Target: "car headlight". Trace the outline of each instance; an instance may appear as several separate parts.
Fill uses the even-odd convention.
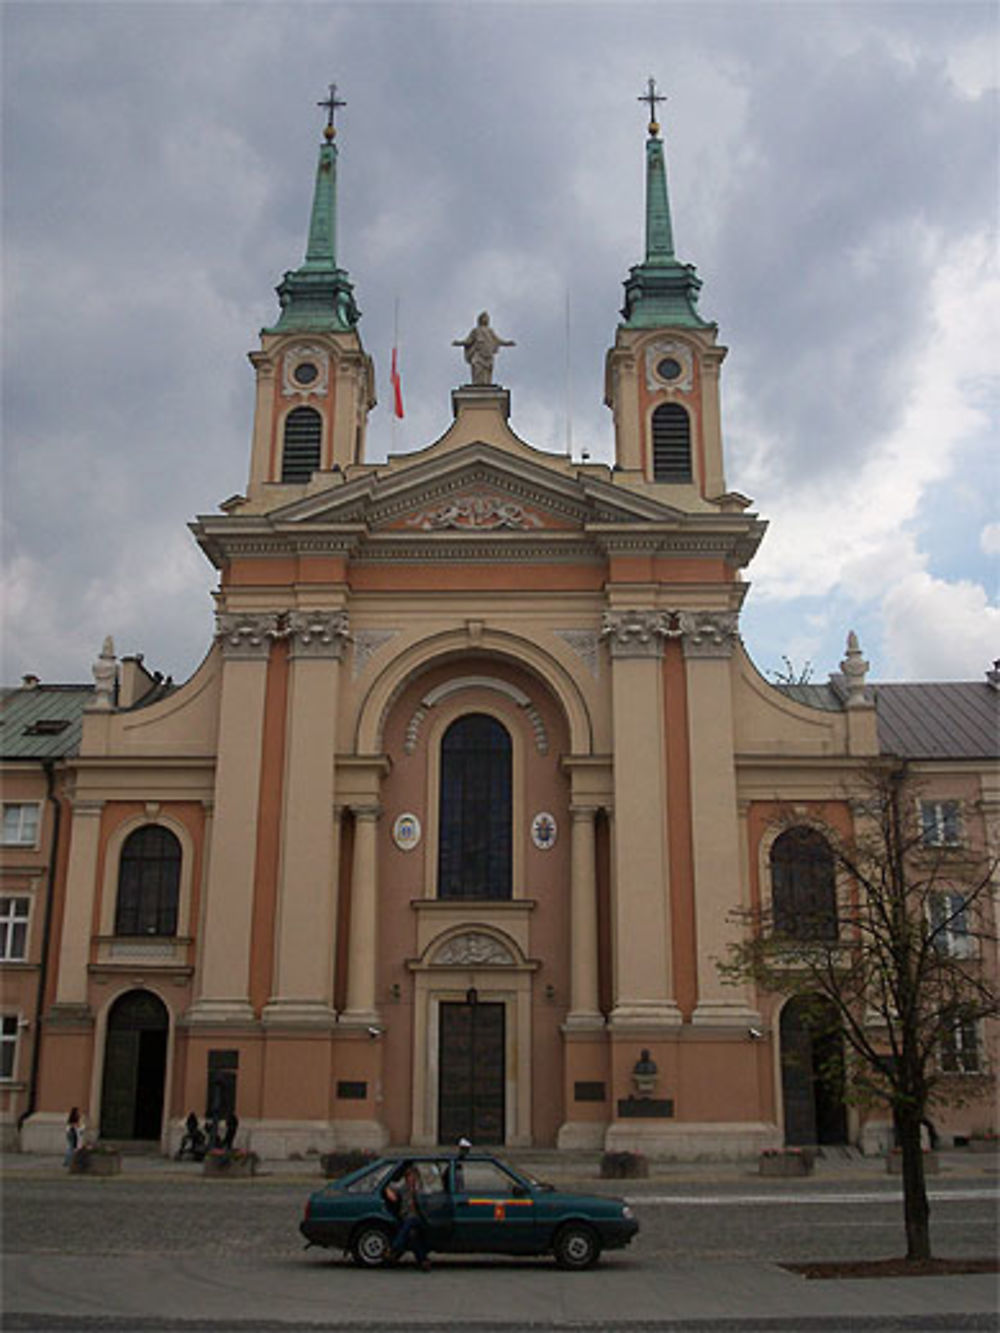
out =
[[[622,1207],[622,1214],[623,1218],[630,1219],[634,1218],[634,1213],[629,1205],[625,1204]]]

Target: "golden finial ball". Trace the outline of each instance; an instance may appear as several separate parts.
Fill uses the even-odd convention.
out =
[[[660,133],[660,123],[654,119],[649,122],[648,130],[650,135],[655,136]]]
[[[327,142],[332,142],[336,135],[336,131],[334,127],[328,124],[324,129],[324,137]]]

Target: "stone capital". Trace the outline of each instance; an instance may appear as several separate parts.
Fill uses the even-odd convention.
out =
[[[342,660],[350,634],[348,613],[343,610],[294,610],[288,613],[286,626],[290,644],[290,658],[321,658]]]
[[[272,642],[284,634],[281,613],[276,611],[257,612],[218,612],[216,618],[216,636],[227,659],[267,660]]]
[[[686,658],[731,658],[738,634],[738,613],[734,611],[681,611],[679,615],[680,629],[683,639],[683,650]]]
[[[628,609],[604,613],[601,637],[608,642],[612,658],[662,658],[664,641],[670,637],[675,637],[677,632],[674,628],[674,616],[669,612],[646,609]]]

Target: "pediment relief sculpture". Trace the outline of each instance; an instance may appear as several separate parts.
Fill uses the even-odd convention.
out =
[[[511,951],[493,936],[477,931],[470,931],[449,939],[435,952],[431,960],[432,964],[439,966],[516,966],[516,960]]]

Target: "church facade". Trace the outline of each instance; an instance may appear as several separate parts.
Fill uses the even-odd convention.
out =
[[[625,306],[607,359],[605,395],[614,420],[615,465],[580,463],[533,448],[511,429],[509,392],[494,381],[504,354],[484,312],[465,344],[472,380],[452,393],[452,425],[425,448],[375,464],[365,462],[365,423],[375,400],[373,365],[361,342],[351,282],[334,255],[337,153],[332,126],[320,148],[306,259],[279,286],[280,314],[253,354],[256,404],[247,491],[191,527],[218,576],[216,640],[187,683],[168,688],[106,642],[72,751],[61,756],[62,856],[53,851],[51,930],[42,931],[44,876],[32,879],[27,967],[45,965],[40,1002],[17,1055],[22,1090],[34,1059],[30,1100],[6,1093],[24,1148],[60,1151],[66,1108],[78,1104],[102,1136],[176,1146],[185,1113],[239,1113],[241,1140],[265,1156],[458,1139],[525,1147],[636,1149],[679,1157],[744,1155],[790,1142],[858,1140],[863,1123],[797,1074],[781,1000],[724,980],[717,965],[743,928],[733,913],[768,901],[788,810],[817,837],[851,831],[851,787],[865,763],[885,751],[890,712],[930,795],[979,847],[1000,807],[995,757],[996,680],[949,689],[978,739],[935,753],[915,722],[928,702],[872,688],[856,640],[830,686],[780,689],[761,678],[738,637],[744,578],[766,526],[725,479],[718,392],[725,349],[697,309],[698,276],[674,255],[662,137],[652,121],[646,143],[646,255],[625,281]],[[954,1131],[990,1112],[991,1086],[982,1081]]]

